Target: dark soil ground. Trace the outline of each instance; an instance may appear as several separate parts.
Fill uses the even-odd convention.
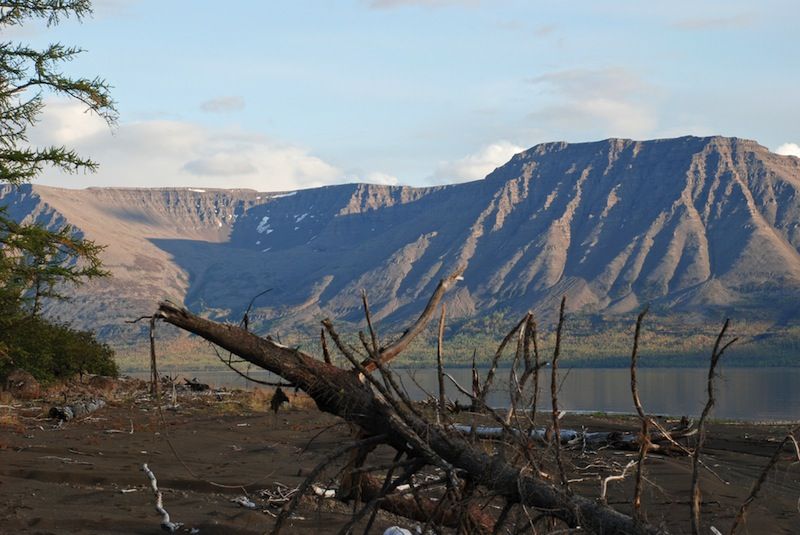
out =
[[[292,403],[276,415],[268,411],[269,394],[259,391],[216,394],[180,392],[176,410],[160,410],[140,381],[126,381],[98,390],[73,385],[68,391],[51,390],[46,399],[23,402],[0,397],[0,533],[111,533],[160,534],[159,519],[142,465],[146,462],[158,478],[165,506],[174,521],[184,523],[184,534],[194,527],[201,535],[266,533],[271,529],[278,506],[271,506],[259,491],[270,490],[273,496],[297,487],[325,455],[353,438],[350,428],[334,417],[320,413],[306,397],[290,395]],[[704,523],[726,533],[737,509],[789,427],[782,425],[714,423],[710,427],[702,478]],[[651,455],[648,459],[644,504],[648,520],[675,533],[688,533],[691,464],[688,458]],[[788,447],[748,514],[740,533],[799,533],[800,463]],[[599,496],[601,478],[620,472],[636,453],[606,449],[598,452],[569,451],[566,455],[574,491],[587,495]],[[337,533],[352,515],[352,505],[308,496],[286,528],[285,533]],[[59,426],[47,414],[51,406],[81,396],[103,396],[110,401],[105,408]],[[636,430],[635,419],[601,416],[566,416],[561,426],[594,430]],[[629,514],[633,475],[623,481],[609,483],[608,503]],[[415,526],[413,522],[380,513],[371,532],[380,533],[389,525]],[[230,500],[246,494],[258,507],[248,510]],[[331,469],[322,480],[323,485],[335,473]],[[390,452],[377,452],[378,457],[390,459]],[[539,523],[537,533],[544,533],[546,526]],[[163,406],[170,401],[166,391]]]

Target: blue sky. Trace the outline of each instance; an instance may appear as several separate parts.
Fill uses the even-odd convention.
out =
[[[101,163],[98,174],[65,176],[50,171],[38,182],[73,187],[97,185],[142,186],[248,187],[268,192],[352,181],[426,185],[478,179],[518,151],[548,140],[587,141],[611,137],[651,138],[716,134],[753,138],[774,150],[800,155],[799,59],[797,29],[800,5],[796,0],[640,2],[471,0],[320,0],[212,2],[201,0],[100,0],[93,18],[49,28],[29,26],[14,30],[8,38],[40,46],[55,40],[88,50],[68,66],[68,73],[107,78],[120,108],[119,124],[113,132],[72,103],[54,99],[31,141],[72,145]]]

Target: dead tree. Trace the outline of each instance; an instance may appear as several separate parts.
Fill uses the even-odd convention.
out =
[[[501,499],[506,503],[504,521],[509,507],[519,505],[536,513],[562,522],[569,528],[600,534],[655,534],[663,531],[619,512],[599,501],[576,494],[541,477],[539,472],[515,463],[502,453],[490,454],[472,445],[468,439],[449,427],[432,422],[418,411],[398,386],[386,364],[402,352],[414,338],[422,332],[432,317],[444,294],[461,278],[456,273],[440,282],[421,315],[397,341],[385,347],[365,343],[371,357],[362,361],[341,340],[329,320],[323,323],[330,337],[353,367],[345,369],[317,359],[301,351],[258,336],[238,326],[218,323],[193,314],[172,303],[162,301],[156,314],[159,319],[200,336],[251,363],[276,374],[308,394],[320,410],[340,417],[360,428],[361,441],[376,438],[373,442],[388,445],[410,461],[395,480],[387,477],[383,484],[363,477],[361,497],[369,500],[364,509],[398,501],[399,481],[411,481],[411,476],[427,466],[438,470],[447,489],[445,498],[436,502],[426,501],[416,493],[413,501],[404,501],[398,509],[402,511],[409,507],[429,521],[436,522],[444,503],[453,504],[446,512],[463,511],[458,517],[459,529],[481,533],[498,532],[498,527],[468,499],[480,488],[492,499]],[[371,375],[377,370],[382,381]],[[515,331],[529,321],[525,318]]]

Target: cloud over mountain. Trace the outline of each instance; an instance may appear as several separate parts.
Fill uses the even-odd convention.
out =
[[[193,122],[167,119],[122,122],[112,130],[100,119],[86,112],[78,104],[54,101],[47,106],[41,122],[32,132],[31,142],[38,145],[66,145],[101,163],[97,175],[69,175],[47,170],[40,183],[69,187],[83,187],[92,185],[139,187],[188,186],[210,186],[224,188],[250,188],[260,190],[286,190],[320,186],[342,181],[342,171],[304,148],[284,143],[264,135],[237,127],[214,128]]]
[[[789,155],[793,156],[800,157],[800,145],[796,143],[784,143],[777,148],[775,152],[782,155]]]
[[[657,91],[633,72],[622,68],[612,67],[600,69],[572,69],[556,71],[530,78],[529,82],[541,95],[543,103],[529,114],[529,118],[544,131],[567,132],[579,129],[589,132],[596,132],[599,136],[641,137],[657,127],[657,119],[652,99]]]
[[[515,154],[522,151],[523,147],[514,144],[505,140],[501,140],[482,147],[477,152],[465,156],[457,160],[441,162],[437,167],[432,177],[434,182],[444,184],[477,180],[483,178],[493,170],[509,160]]]

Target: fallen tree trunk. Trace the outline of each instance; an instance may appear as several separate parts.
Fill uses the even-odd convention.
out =
[[[519,503],[545,511],[574,528],[580,527],[590,533],[605,534],[654,534],[660,531],[619,512],[595,500],[568,493],[558,486],[545,482],[498,456],[493,456],[472,447],[464,438],[413,415],[404,422],[400,420],[383,397],[372,390],[361,373],[354,370],[346,370],[318,360],[300,351],[257,336],[241,328],[205,319],[169,302],[161,302],[157,315],[166,322],[198,335],[253,364],[277,374],[306,392],[315,402],[320,410],[336,415],[359,426],[368,435],[387,435],[386,442],[397,450],[440,466],[444,464],[464,472],[475,485],[479,485],[513,503]],[[414,439],[423,436],[427,438],[423,444]]]

